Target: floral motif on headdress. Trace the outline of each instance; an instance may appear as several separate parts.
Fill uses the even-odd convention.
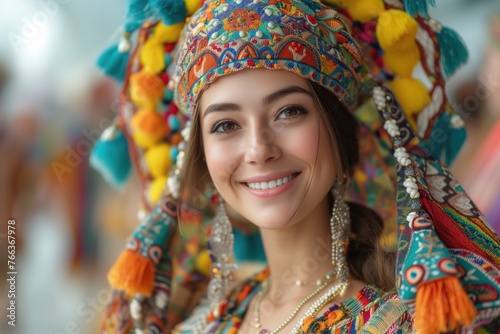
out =
[[[332,90],[343,104],[351,110],[358,104],[358,82],[365,72],[362,63],[361,53],[358,46],[347,30],[336,11],[315,1],[303,2],[292,0],[257,2],[250,0],[208,2],[189,22],[185,35],[187,47],[180,51],[177,65],[175,98],[181,110],[189,116],[200,92],[218,77],[249,68],[261,68],[290,71]]]

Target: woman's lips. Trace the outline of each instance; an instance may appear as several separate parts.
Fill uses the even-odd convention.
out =
[[[253,195],[260,198],[270,198],[278,196],[287,191],[295,182],[295,181],[300,174],[299,172],[294,172],[288,175],[273,178],[265,177],[268,179],[265,181],[258,181],[258,178],[254,178],[255,182],[242,182],[247,190]]]

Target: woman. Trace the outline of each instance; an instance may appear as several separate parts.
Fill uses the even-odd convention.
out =
[[[238,297],[231,320],[219,324],[216,332],[239,327],[243,333],[254,333],[256,327],[265,334],[277,328],[285,333],[291,332],[308,309],[323,296],[328,296],[323,306],[315,308],[315,315],[321,316],[332,307],[341,307],[342,312],[350,311],[350,316],[341,316],[338,310],[317,323],[316,332],[334,324],[333,315],[346,328],[356,328],[368,312],[373,319],[370,325],[384,332],[398,329],[402,332],[411,332],[412,326],[411,319],[394,290],[393,263],[385,258],[378,246],[383,224],[375,213],[360,205],[351,204],[350,211],[343,199],[343,192],[358,160],[357,124],[354,118],[331,92],[322,87],[285,70],[248,69],[216,80],[200,97],[190,136],[192,146],[188,148],[185,164],[184,189],[205,189],[206,185],[198,181],[208,176],[225,203],[259,227],[265,248],[269,269],[234,290],[230,301]],[[352,231],[346,259],[342,252],[349,230],[349,210],[352,215]],[[390,300],[390,305],[379,315],[379,306]],[[300,328],[306,333],[309,322],[304,319]],[[331,245],[331,249],[323,249],[317,244],[321,242]],[[333,289],[336,293],[330,296],[325,293]],[[327,250],[336,252],[329,257]]]
[[[478,282],[489,291],[498,291],[498,239],[454,180],[416,135],[392,93],[376,84],[363,63],[362,51],[337,11],[316,1],[221,0],[207,2],[190,19],[170,69],[163,72],[169,62],[155,53],[173,49],[167,37],[179,21],[161,18],[170,25],[146,26],[139,36],[141,69],[130,78],[130,99],[143,108],[155,107],[163,92],[157,89],[157,78],[171,78],[167,88],[172,89],[176,107],[189,117],[172,173],[168,178],[165,196],[142,223],[109,276],[111,283],[131,298],[129,314],[138,333],[146,329],[166,332],[182,319],[173,332],[190,333],[278,333],[350,333],[360,331],[376,333],[443,332],[473,328],[495,321],[500,312],[491,302],[496,298],[478,291]],[[183,220],[189,207],[199,207],[200,195],[210,194],[218,207],[207,237],[211,263],[207,292],[210,303],[202,303],[194,311],[190,297],[176,295],[182,282],[170,282],[172,275],[170,242],[177,225],[177,210]],[[365,168],[378,152],[359,157],[359,142],[393,146],[398,166],[397,198],[399,239],[397,262],[379,246],[383,223],[377,214],[363,205],[345,202],[346,192],[353,182],[359,188],[359,180],[353,178],[360,158]],[[368,1],[363,15],[349,4],[333,1],[336,6],[346,6],[354,20],[369,21],[378,17],[377,38],[386,53],[401,59],[401,52],[413,52],[418,27],[408,14],[387,9],[382,1]],[[234,271],[232,223],[226,212],[226,205],[260,229],[269,268],[242,283],[231,282]],[[118,293],[108,312],[108,318],[128,323],[121,327],[105,326],[105,331],[130,332],[132,325],[121,317],[129,299]],[[351,112],[372,94],[381,117],[379,121],[356,120]],[[399,63],[392,70],[401,77],[409,75],[406,67]],[[394,31],[394,21],[405,28],[399,37]],[[416,107],[403,98],[404,110]],[[144,143],[144,136],[135,134],[136,141]],[[147,159],[152,145],[144,145]],[[478,233],[469,240],[466,231]],[[198,250],[199,242],[186,248]],[[179,298],[185,302],[179,311]],[[476,271],[479,260],[483,267]],[[396,271],[397,285],[392,276]],[[178,312],[177,319],[170,312]]]

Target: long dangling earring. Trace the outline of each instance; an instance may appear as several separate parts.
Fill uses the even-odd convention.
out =
[[[208,286],[208,296],[212,304],[214,311],[214,316],[219,317],[220,305],[225,297],[232,280],[232,274],[237,268],[236,264],[232,261],[234,253],[234,237],[231,224],[228,217],[221,197],[219,197],[219,204],[214,218],[211,225],[210,234],[208,238],[208,246],[211,252],[212,266],[211,268],[212,276]]]
[[[350,231],[350,226],[351,222],[350,217],[349,208],[343,197],[344,195],[344,188],[345,182],[336,182],[336,183],[333,189],[334,201],[330,222],[332,241],[332,263],[335,269],[334,271],[336,275],[342,282],[347,282],[349,275],[349,271],[346,256],[348,244],[348,239]]]

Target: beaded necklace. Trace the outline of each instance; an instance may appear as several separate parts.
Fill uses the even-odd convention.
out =
[[[314,297],[328,285],[331,275],[327,274],[327,280],[314,291],[302,300],[289,317],[274,330],[263,329],[260,320],[260,305],[264,297],[267,293],[270,285],[268,278],[263,284],[263,288],[259,291],[255,307],[255,326],[257,330],[257,334],[276,334],[289,323],[291,322],[303,305]],[[339,294],[343,295],[348,284],[348,282],[340,282],[331,288],[317,300],[313,304],[299,321],[293,329],[293,333],[298,333],[298,331],[302,326],[306,318],[313,317],[329,302],[336,298]]]

